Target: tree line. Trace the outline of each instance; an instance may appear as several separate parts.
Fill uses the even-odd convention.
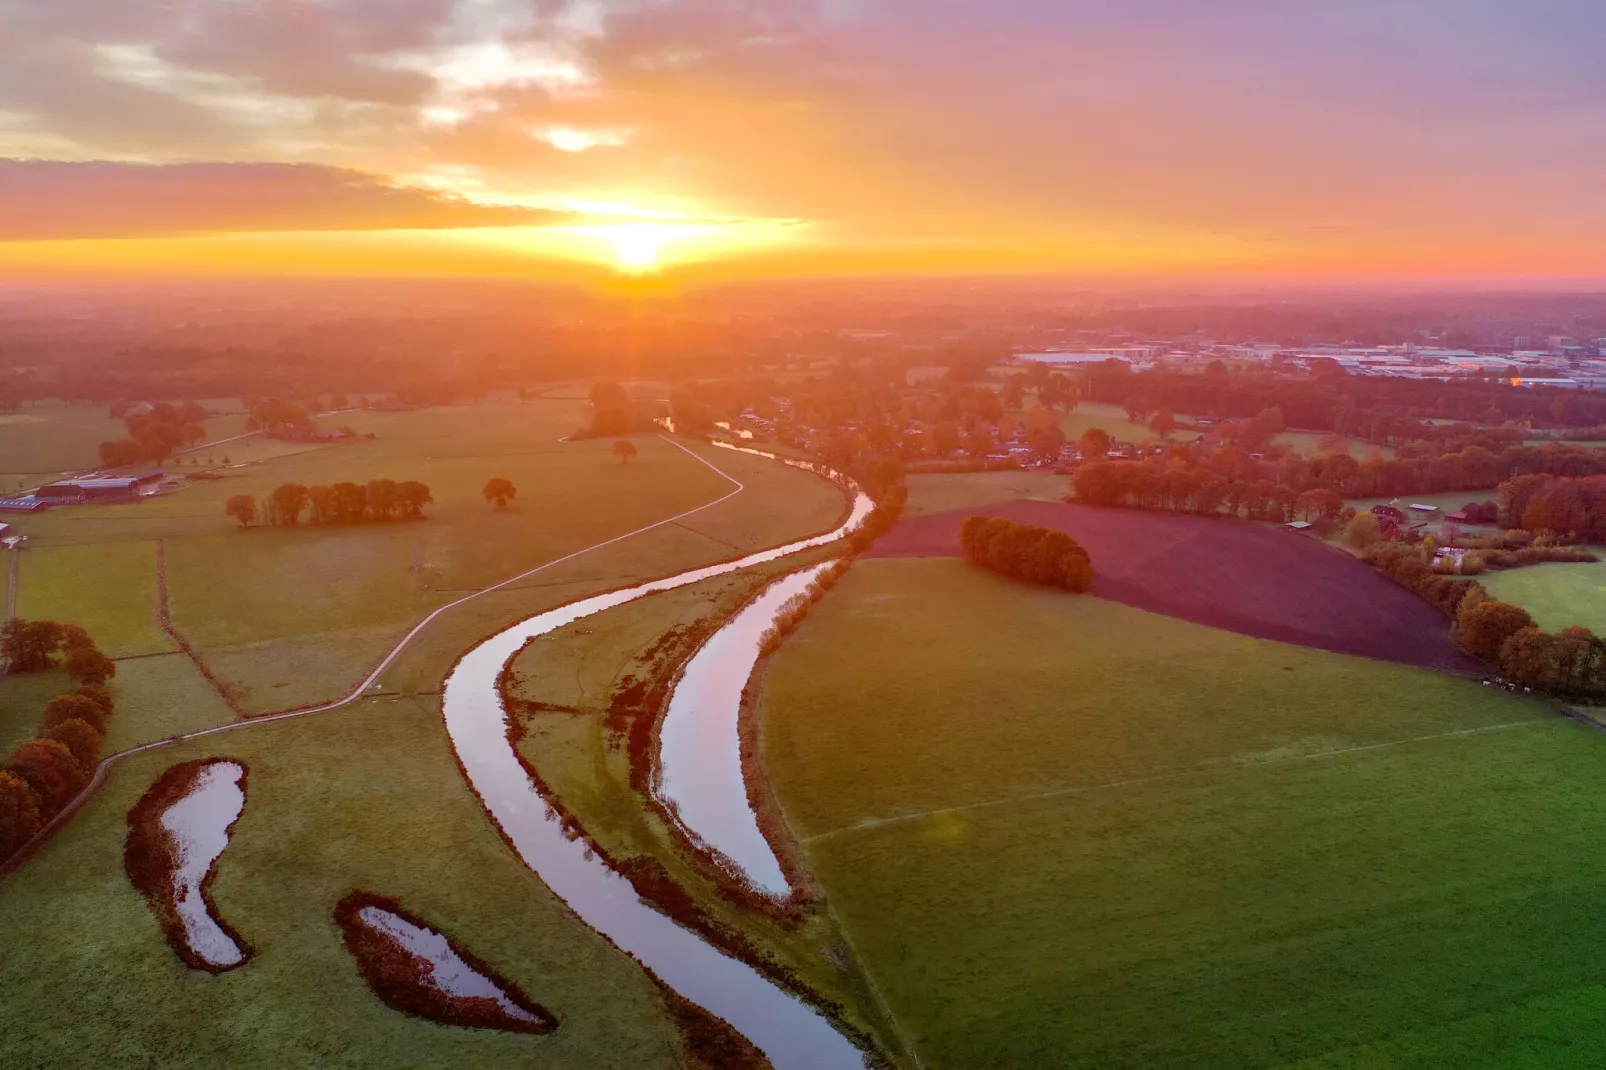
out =
[[[38,672],[60,665],[77,688],[52,699],[43,708],[37,738],[18,746],[0,768],[0,862],[12,856],[85,787],[98,763],[108,722],[116,707],[105,683],[115,675],[116,665],[96,647],[88,633],[77,624],[13,619],[0,626],[0,656],[9,672]]]
[[[293,527],[298,525],[304,511],[312,524],[346,524],[422,518],[424,506],[433,502],[430,488],[421,482],[378,479],[364,485],[352,482],[307,486],[296,483],[285,483],[276,488],[260,506],[256,498],[248,494],[233,495],[225,503],[225,512],[246,527],[258,522],[271,526]]]
[[[972,563],[1004,575],[1080,593],[1089,590],[1094,576],[1089,556],[1083,547],[1066,533],[1034,525],[1018,524],[1003,518],[971,516],[962,524],[960,536],[964,554]]]

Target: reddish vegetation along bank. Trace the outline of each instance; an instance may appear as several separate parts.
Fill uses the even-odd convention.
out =
[[[1423,602],[1361,562],[1291,532],[1238,521],[1031,501],[1019,501],[920,517],[898,524],[866,557],[961,556],[960,528],[967,516],[985,514],[1064,531],[1076,539],[1099,564],[1090,592],[1112,601],[1248,635],[1343,653],[1457,671],[1481,672],[1481,667],[1451,641],[1445,619]]]
[[[418,929],[440,933],[439,929],[407,911],[398,901],[359,889],[343,897],[335,908],[334,919],[343,931],[347,947],[358,965],[359,973],[384,1003],[399,1012],[448,1025],[494,1029],[538,1035],[552,1032],[558,1025],[557,1019],[516,985],[446,936],[452,954],[501,991],[502,995],[528,1018],[509,1013],[495,998],[452,995],[431,981],[435,965],[407,950],[398,942],[364,922],[358,915],[364,908],[373,907],[392,914]]]
[[[164,814],[193,790],[200,775],[219,758],[201,758],[175,765],[166,770],[131,809],[127,817],[128,831],[124,853],[124,869],[134,887],[144,896],[173,951],[191,968],[219,974],[245,964],[254,955],[254,949],[218,912],[209,892],[216,873],[215,861],[199,887],[208,915],[242,952],[239,960],[225,966],[200,956],[192,946],[177,907],[174,875],[180,864],[180,847],[162,823]],[[241,768],[240,789],[245,791],[249,768],[242,760],[228,759]]]

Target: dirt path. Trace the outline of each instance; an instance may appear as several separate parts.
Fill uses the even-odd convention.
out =
[[[156,564],[158,601],[157,612],[159,625],[191,662],[237,719],[245,719],[250,715],[239,703],[226,685],[214,674],[195,648],[174,626],[171,618],[169,592],[166,569],[167,553],[167,538],[163,537],[157,540],[157,553]]]
[[[609,546],[668,525],[717,506],[747,489],[744,483],[680,443],[663,435],[659,436],[734,485],[733,490],[705,504],[592,545],[527,570],[436,608],[405,634],[376,667],[344,697],[325,704],[273,714],[249,716],[217,726],[140,745],[102,758],[87,786],[10,858],[0,863],[0,880],[11,874],[60,829],[103,784],[111,768],[123,758],[249,726],[274,723],[339,709],[363,697],[404,651],[433,622],[443,614],[478,597],[508,587],[528,577]],[[158,544],[159,611],[166,622],[165,540]],[[210,682],[219,686],[200,660],[191,653],[192,658]],[[190,653],[187,643],[174,630],[167,632]]]

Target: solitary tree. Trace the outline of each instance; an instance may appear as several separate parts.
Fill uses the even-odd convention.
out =
[[[491,478],[484,486],[482,493],[488,503],[494,503],[498,509],[505,508],[508,501],[516,497],[517,492],[516,488],[512,482],[503,478]]]
[[[257,506],[256,499],[250,494],[237,494],[230,497],[226,504],[226,513],[240,521],[241,527],[247,527],[256,521],[257,513]]]
[[[1096,459],[1105,457],[1113,445],[1113,441],[1110,435],[1100,428],[1090,428],[1080,436],[1078,445],[1084,459]]]
[[[1177,430],[1177,424],[1175,418],[1171,411],[1166,408],[1160,408],[1149,423],[1149,429],[1161,439],[1166,440]]]
[[[622,462],[627,464],[638,456],[638,450],[634,443],[626,438],[616,441],[612,449],[613,455],[620,458]]]

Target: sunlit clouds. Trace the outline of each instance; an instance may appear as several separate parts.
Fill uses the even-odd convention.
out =
[[[506,272],[641,271],[745,274],[1103,272],[1341,276],[1606,276],[1605,140],[1606,87],[1595,46],[1606,29],[1606,10],[1591,0],[1419,0],[1413,3],[1228,0],[1014,0],[934,4],[926,0],[214,0],[59,0],[0,9],[0,157],[131,164],[308,165],[348,177],[366,192],[306,182],[283,209],[285,234],[311,219],[322,269],[364,264],[366,254],[330,258],[345,211],[351,232],[425,228],[443,233],[398,243],[416,273]],[[7,249],[0,264],[23,264],[57,239],[54,264],[71,262],[73,240],[182,235],[187,245],[282,225],[218,191],[262,182],[273,171],[209,172],[189,211],[163,206],[149,173],[134,199],[109,193],[80,221],[59,195],[48,213],[0,204],[0,219],[27,220],[33,250]],[[175,199],[203,173],[162,172]],[[105,265],[105,246],[81,246],[86,270]],[[298,242],[286,241],[271,263],[288,271]],[[547,212],[539,225],[497,212]],[[0,197],[36,196],[14,181]],[[93,183],[61,178],[70,193]]]

